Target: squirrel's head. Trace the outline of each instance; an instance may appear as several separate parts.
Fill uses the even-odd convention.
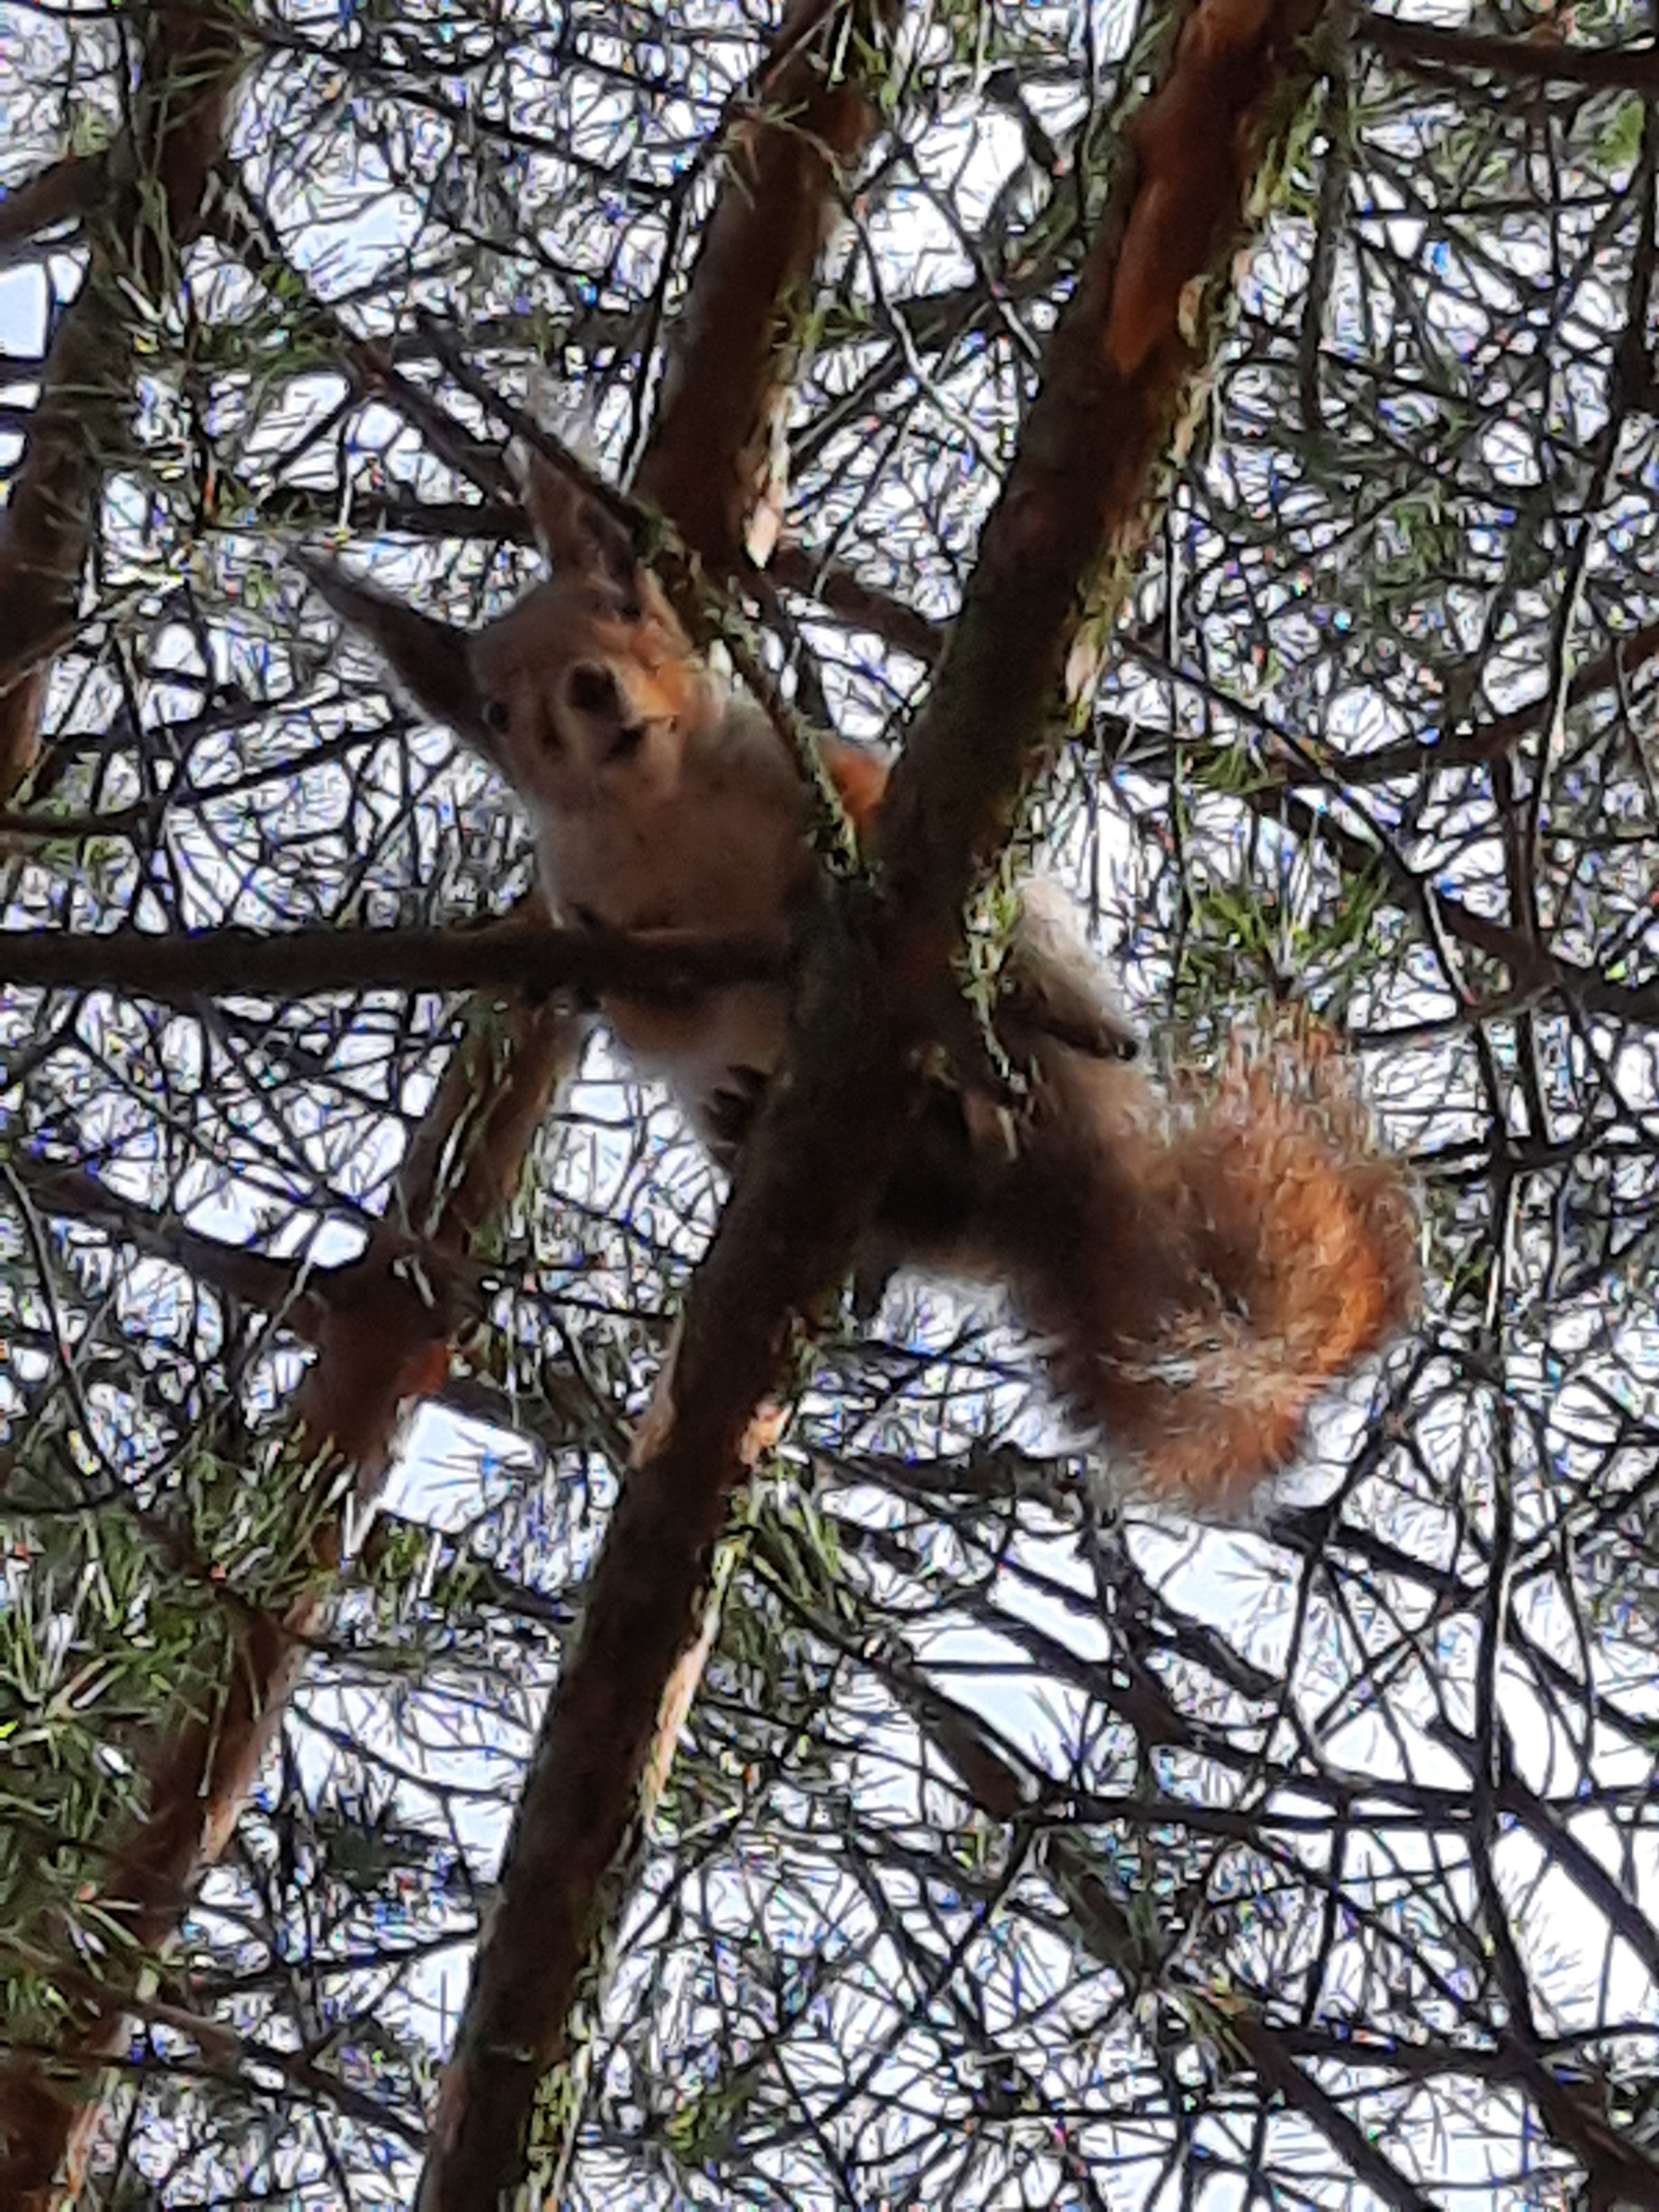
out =
[[[688,737],[712,707],[715,681],[698,661],[655,576],[638,558],[627,529],[599,501],[537,455],[526,467],[525,501],[552,573],[504,615],[474,634],[434,620],[388,598],[336,567],[307,558],[301,565],[343,620],[374,645],[417,709],[447,726],[495,768],[520,797],[537,832],[555,818],[635,795],[666,796],[675,786]]]

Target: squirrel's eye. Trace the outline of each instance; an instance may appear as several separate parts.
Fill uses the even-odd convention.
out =
[[[503,737],[507,732],[510,721],[509,709],[506,702],[499,699],[490,699],[485,702],[483,710],[483,719],[487,728],[494,734]]]

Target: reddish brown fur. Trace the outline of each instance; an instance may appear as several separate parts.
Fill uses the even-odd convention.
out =
[[[1022,1243],[1018,1216],[1010,1216],[1007,1252],[1018,1305],[1033,1327],[1054,1340],[1050,1366],[1062,1394],[1118,1447],[1152,1492],[1224,1510],[1242,1504],[1257,1481],[1294,1455],[1319,1391],[1396,1331],[1408,1317],[1417,1285],[1415,1216],[1396,1170],[1373,1153],[1343,1066],[1326,1045],[1284,1038],[1231,1066],[1215,1086],[1170,1102],[1133,1071],[1088,1071],[1071,1057],[1048,1104],[1054,1134],[1029,1146],[1018,1215],[1045,1224],[1048,1233]],[[1068,1232],[1053,1233],[1070,1206]]]
[[[888,763],[872,753],[836,740],[828,740],[823,746],[824,763],[849,821],[862,841],[872,828],[885,793],[889,773]]]
[[[860,1264],[865,1279],[907,1263],[1006,1286],[1018,1316],[1041,1336],[1057,1389],[1154,1492],[1231,1509],[1297,1449],[1317,1393],[1402,1325],[1416,1293],[1414,1218],[1398,1174],[1372,1153],[1341,1062],[1329,1047],[1285,1039],[1235,1060],[1212,1090],[1170,1097],[1120,1060],[1125,1034],[1100,972],[1054,895],[1028,887],[995,1017],[1004,1049],[1033,1075],[1029,1103],[1012,1126],[990,1095],[939,1084],[927,1092],[904,1160],[881,1200]],[[765,715],[702,665],[660,589],[615,523],[558,473],[532,463],[526,496],[554,574],[476,638],[447,632],[331,574],[319,579],[337,608],[376,639],[421,703],[455,725],[509,780],[530,816],[548,904],[566,921],[781,937],[812,871],[805,792],[792,757]],[[734,1164],[758,1098],[784,1054],[790,1008],[781,985],[726,986],[674,1005],[607,998],[601,1011],[637,1062],[669,1080],[715,1157]],[[877,756],[834,742],[826,763],[855,828],[866,833],[880,809],[888,771]]]

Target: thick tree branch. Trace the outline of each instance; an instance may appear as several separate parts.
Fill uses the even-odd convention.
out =
[[[876,108],[859,82],[832,80],[817,46],[836,0],[795,0],[757,87],[757,97],[782,112],[742,126],[742,170],[729,179],[704,236],[659,416],[637,476],[638,489],[664,509],[696,552],[726,573],[747,571],[752,516],[769,490],[780,507],[786,491],[770,480],[782,410],[796,364],[795,294],[809,277],[835,217],[841,172],[860,154],[876,126]],[[694,1528],[683,1551],[688,1574],[670,1628],[684,1621],[689,1631],[666,1655],[640,1770],[621,1775],[624,1793],[637,1785],[647,1808],[659,1794],[717,1626],[719,1599],[705,1554],[714,1542],[724,1492],[714,1492],[705,1541]],[[478,2100],[464,2039],[445,2081],[422,2202],[466,2202],[473,2184],[447,2164],[452,2149],[488,2169],[514,2170],[522,2160],[523,2106],[515,2094],[494,2112]],[[769,1417],[750,1418],[757,1386],[737,1428],[717,1455],[748,1466],[769,1432]],[[854,0],[850,26],[866,44],[872,29],[896,17],[896,0]],[[531,2001],[537,2012],[565,2005],[569,1963],[557,1948],[541,1956],[553,1973],[552,1996]],[[855,619],[889,618],[889,610],[848,580],[839,595]],[[549,2147],[560,2171],[572,2147],[580,2099],[568,2098],[562,2141]],[[937,641],[927,625],[909,624],[905,646],[930,659]],[[779,580],[811,589],[800,564]],[[775,1334],[760,1306],[763,1336]],[[463,366],[450,358],[452,370],[468,384]],[[630,1633],[623,1612],[611,1625]]]
[[[134,100],[132,126],[103,161],[109,196],[99,216],[90,262],[79,295],[57,323],[0,534],[0,801],[14,792],[35,760],[47,669],[74,629],[80,574],[97,523],[105,474],[121,447],[132,370],[125,283],[155,296],[173,282],[177,249],[198,233],[209,173],[224,149],[234,84],[246,52],[235,13],[221,6],[162,0],[146,12],[143,74]]]
[[[677,318],[658,415],[635,477],[635,490],[670,515],[691,548],[723,572],[738,570],[759,519],[769,544],[779,526],[787,485],[774,482],[783,410],[795,373],[805,285],[841,216],[841,182],[870,145],[879,112],[860,76],[836,70],[834,58],[845,43],[856,56],[898,19],[901,0],[854,0],[847,8],[822,0],[791,0],[775,48],[747,105],[732,118],[720,147],[727,179],[703,234],[684,310]]]
[[[786,948],[759,939],[714,939],[690,933],[663,932],[633,937],[605,932],[561,931],[532,922],[512,921],[471,927],[340,930],[321,927],[271,934],[237,927],[173,934],[151,934],[128,929],[98,935],[0,931],[0,980],[14,985],[118,991],[173,1005],[212,997],[272,996],[289,1000],[331,992],[370,989],[446,992],[512,989],[530,997],[619,990],[641,998],[678,999],[717,984],[780,975]]]
[[[105,165],[100,156],[70,155],[55,161],[26,183],[9,189],[0,199],[0,269],[24,257],[42,233],[85,216],[95,204],[104,187]]]
[[[887,644],[932,667],[940,657],[945,636],[941,628],[905,602],[863,582],[852,570],[833,564],[819,566],[798,543],[783,542],[773,550],[766,571],[774,582],[820,604],[849,626],[866,629]]]
[[[1193,299],[1219,290],[1257,186],[1273,119],[1291,111],[1309,74],[1303,42],[1318,16],[1317,0],[1203,0],[1187,18],[1156,96],[1142,111],[1104,224],[1051,347],[1043,382],[938,678],[881,817],[884,900],[870,932],[823,930],[805,998],[804,1030],[689,1300],[676,1357],[636,1449],[592,1582],[579,1644],[561,1679],[532,1761],[438,2114],[421,2197],[422,2212],[467,2212],[497,2203],[524,2175],[531,2117],[544,2074],[571,2059],[652,1808],[647,1784],[670,1686],[702,1628],[712,1560],[757,1404],[782,1376],[793,1328],[840,1273],[896,1146],[914,1091],[906,1054],[961,937],[963,898],[1005,834],[1022,786],[1045,756],[1071,649],[1091,605],[1103,621],[1121,597],[1155,509],[1154,468],[1191,409],[1210,334],[1194,343]]]
[[[308,1532],[297,1587],[281,1612],[236,1607],[237,1653],[211,1715],[186,1714],[149,1746],[148,1814],[114,1848],[96,1905],[126,1929],[132,1947],[106,1954],[102,1982],[67,2004],[56,2051],[17,2057],[0,2072],[0,2203],[23,2212],[47,2212],[63,2186],[79,2190],[99,2114],[94,2095],[104,2063],[121,2051],[128,2000],[145,1955],[167,1946],[200,1871],[222,1852],[252,1785],[281,1712],[326,1618],[343,1546],[346,1512],[369,1505],[386,1480],[406,1407],[444,1379],[458,1309],[438,1271],[406,1266],[411,1237],[428,1240],[438,1254],[464,1261],[516,1184],[526,1152],[558,1085],[573,1071],[585,1031],[558,1010],[513,1001],[504,1010],[480,1007],[404,1162],[393,1207],[362,1261],[331,1273],[328,1297],[307,1307],[319,1347],[299,1394],[294,1447],[295,1514]],[[343,1467],[356,1475],[343,1504],[339,1478]],[[42,1932],[40,1943],[64,1942],[69,1931]]]
[[[300,1398],[301,1436],[326,1446],[313,1473],[319,1485],[342,1459],[356,1467],[359,1495],[371,1498],[384,1477],[401,1407],[440,1379],[447,1364],[449,1315],[429,1302],[422,1278],[397,1266],[405,1226],[465,1249],[499,1205],[580,1036],[568,1020],[517,1009],[502,1023],[482,1021],[465,1043],[406,1164],[401,1217],[369,1250],[351,1285],[338,1284],[319,1322],[321,1349]],[[149,1817],[122,1848],[100,1905],[127,1918],[139,1948],[161,1943],[175,1923],[195,1871],[223,1847],[325,1605],[342,1534],[337,1518],[325,1511],[311,1538],[315,1578],[281,1619],[261,1620],[246,1637],[232,1694],[210,1735],[192,1720],[155,1751]],[[6,2202],[47,2196],[68,2143],[72,2170],[85,2150],[91,2112],[75,2125],[75,2102],[98,2063],[118,2045],[126,1989],[117,1980],[66,2022],[58,2067],[17,2069],[0,2087],[0,2130],[8,2138],[0,2172]],[[406,389],[374,347],[349,349],[360,381],[400,400],[443,453],[489,495],[503,488],[498,460],[488,466],[420,395]],[[167,951],[128,940],[122,948],[158,984],[178,989],[195,963],[195,981],[223,978],[222,950],[175,941]],[[84,505],[55,543],[53,611],[66,623],[91,521]],[[251,230],[237,242],[258,275],[274,276],[276,264]],[[704,441],[696,455],[700,471],[720,467],[721,456]],[[696,1670],[681,1668],[680,1697],[689,1697]],[[278,964],[307,950],[289,943],[276,951]],[[603,947],[555,957],[602,958]],[[47,966],[65,952],[40,945]],[[726,473],[737,476],[740,459],[733,450]],[[520,973],[514,945],[507,965]]]

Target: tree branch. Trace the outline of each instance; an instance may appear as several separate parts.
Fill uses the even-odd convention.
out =
[[[1504,754],[1521,739],[1537,732],[1550,716],[1553,702],[1547,690],[1537,699],[1482,723],[1463,734],[1449,734],[1431,742],[1408,740],[1360,752],[1345,751],[1340,756],[1342,781],[1350,787],[1369,786],[1390,780],[1489,763]],[[1565,706],[1569,709],[1632,677],[1659,654],[1659,623],[1650,623],[1617,640],[1611,648],[1577,672],[1565,688]]]
[[[44,1164],[23,1158],[12,1166],[30,1200],[44,1214],[88,1223],[147,1256],[173,1265],[216,1291],[266,1312],[283,1311],[298,1334],[313,1338],[320,1320],[321,1274],[313,1274],[308,1283],[299,1265],[187,1229],[180,1223],[124,1198],[84,1169]]]
[[[449,466],[483,495],[479,503],[387,501],[369,493],[355,497],[351,514],[363,523],[429,535],[488,535],[526,540],[532,535],[500,453],[480,444],[435,398],[404,376],[397,364],[399,348],[354,338],[328,307],[309,298],[307,313],[337,343],[358,387],[396,408]],[[942,630],[917,610],[836,563],[817,563],[799,545],[784,542],[774,550],[766,569],[771,581],[818,602],[843,622],[866,629],[931,667],[942,650]],[[306,292],[304,282],[248,215],[222,206],[211,216],[214,233],[267,289]],[[469,375],[464,354],[436,325],[424,321],[420,336],[409,343],[435,353],[464,385]],[[317,504],[309,495],[291,489],[279,494],[266,509],[273,520],[307,520]],[[469,389],[510,422],[514,410],[473,369]],[[752,583],[754,567],[738,544],[726,574]],[[720,457],[705,449],[690,472],[701,480],[719,472]],[[749,388],[769,387],[771,372],[765,362],[748,364]],[[787,325],[775,321],[771,334],[781,343]],[[741,410],[732,409],[726,427],[739,428]],[[694,412],[682,417],[688,437],[695,426]],[[719,568],[715,553],[700,547],[704,560]],[[732,470],[746,465],[739,452],[730,458]],[[672,503],[660,497],[656,502],[672,518]]]
[[[27,182],[7,190],[0,199],[0,269],[22,258],[42,232],[83,216],[94,207],[105,185],[105,162],[100,155],[70,155],[58,159]]]
[[[1380,2151],[1370,2137],[1306,2069],[1297,2063],[1247,2000],[1235,2000],[1221,2008],[1226,2034],[1237,2043],[1264,2083],[1316,2129],[1352,2172],[1396,2212],[1436,2212],[1432,2204]]]
[[[1295,793],[1274,789],[1245,790],[1241,794],[1252,809],[1267,818],[1281,822],[1309,843],[1324,843],[1349,873],[1362,877],[1380,868],[1402,903],[1417,916],[1430,943],[1441,951],[1447,965],[1449,943],[1460,944],[1507,968],[1511,980],[1505,1003],[1554,992],[1589,1011],[1627,1021],[1659,1024],[1659,981],[1625,986],[1554,953],[1516,926],[1480,914],[1458,899],[1420,880],[1395,850],[1381,842],[1370,842]],[[1447,982],[1471,1011],[1484,1016],[1498,1009],[1474,1000],[1449,972]]]
[[[658,413],[635,477],[635,492],[670,514],[690,546],[725,573],[740,571],[759,517],[768,541],[757,552],[763,562],[780,525],[787,483],[774,481],[786,397],[796,374],[805,286],[840,218],[842,181],[866,151],[879,124],[879,112],[857,71],[836,71],[832,57],[843,37],[857,55],[898,19],[900,0],[854,0],[845,9],[830,0],[791,0],[775,49],[748,100],[739,106],[719,145],[727,179],[703,234],[683,312],[677,316]]]
[[[271,934],[238,927],[161,935],[127,929],[95,935],[0,931],[0,979],[15,985],[124,992],[173,1005],[208,998],[265,996],[290,1000],[331,992],[370,989],[447,992],[513,989],[530,998],[616,991],[640,998],[676,1000],[716,985],[781,975],[786,948],[760,939],[714,939],[693,933],[665,931],[634,937],[611,932],[562,931],[520,920],[471,927],[340,930],[324,927]]]
[[[559,1681],[532,1759],[437,2116],[420,2199],[422,2212],[456,2212],[499,2202],[525,2173],[532,2112],[545,2072],[571,2061],[653,1808],[647,1784],[670,1685],[703,1629],[713,1559],[758,1403],[783,1376],[796,1316],[811,1313],[842,1270],[897,1146],[914,1091],[906,1054],[961,938],[963,897],[1007,829],[1021,786],[1044,757],[1069,653],[1090,605],[1103,624],[1122,596],[1156,510],[1154,466],[1193,408],[1215,320],[1193,343],[1189,303],[1201,289],[1217,295],[1257,191],[1273,117],[1289,113],[1309,76],[1304,40],[1318,17],[1318,0],[1200,0],[1175,43],[1160,90],[1139,113],[1102,230],[1050,347],[1045,376],[927,708],[911,738],[880,822],[884,899],[867,936],[828,906],[803,994],[804,1032],[760,1122],[740,1181],[692,1287],[675,1357],[642,1431],[592,1582],[580,1640]]]
[[[81,571],[99,518],[105,472],[121,446],[132,369],[125,283],[134,283],[153,297],[173,282],[176,249],[198,233],[208,175],[224,149],[234,83],[246,52],[236,13],[222,6],[163,0],[148,13],[143,74],[134,103],[132,125],[104,160],[112,190],[80,293],[58,320],[0,530],[0,799],[9,798],[33,764],[48,664],[73,633]]]
[[[406,1267],[411,1235],[427,1237],[436,1252],[464,1261],[516,1183],[527,1148],[559,1085],[572,1073],[586,1032],[557,1010],[513,1001],[503,1009],[480,1008],[404,1162],[394,1206],[362,1260],[330,1273],[328,1297],[308,1309],[319,1348],[297,1395],[294,1513],[307,1533],[293,1597],[281,1612],[233,1606],[236,1652],[212,1712],[182,1714],[149,1745],[147,1814],[114,1847],[95,1906],[125,1929],[130,1942],[103,1953],[101,1978],[66,2004],[56,2050],[16,2056],[0,2072],[0,2204],[44,2212],[58,2201],[59,2176],[71,2194],[80,2189],[100,2115],[94,2091],[106,2062],[121,2051],[127,2007],[148,1954],[165,1947],[175,1930],[198,1875],[226,1848],[280,1717],[328,1614],[349,1515],[373,1504],[389,1472],[406,1407],[445,1377],[457,1310],[438,1272]],[[74,1936],[57,1923],[32,1935],[43,1962]]]
[[[1487,70],[1500,76],[1526,82],[1553,80],[1589,88],[1632,91],[1650,99],[1659,94],[1659,47],[1594,47],[1565,44],[1556,36],[1536,33],[1524,39],[1500,39],[1369,12],[1357,21],[1355,33],[1388,59],[1407,67]]]

